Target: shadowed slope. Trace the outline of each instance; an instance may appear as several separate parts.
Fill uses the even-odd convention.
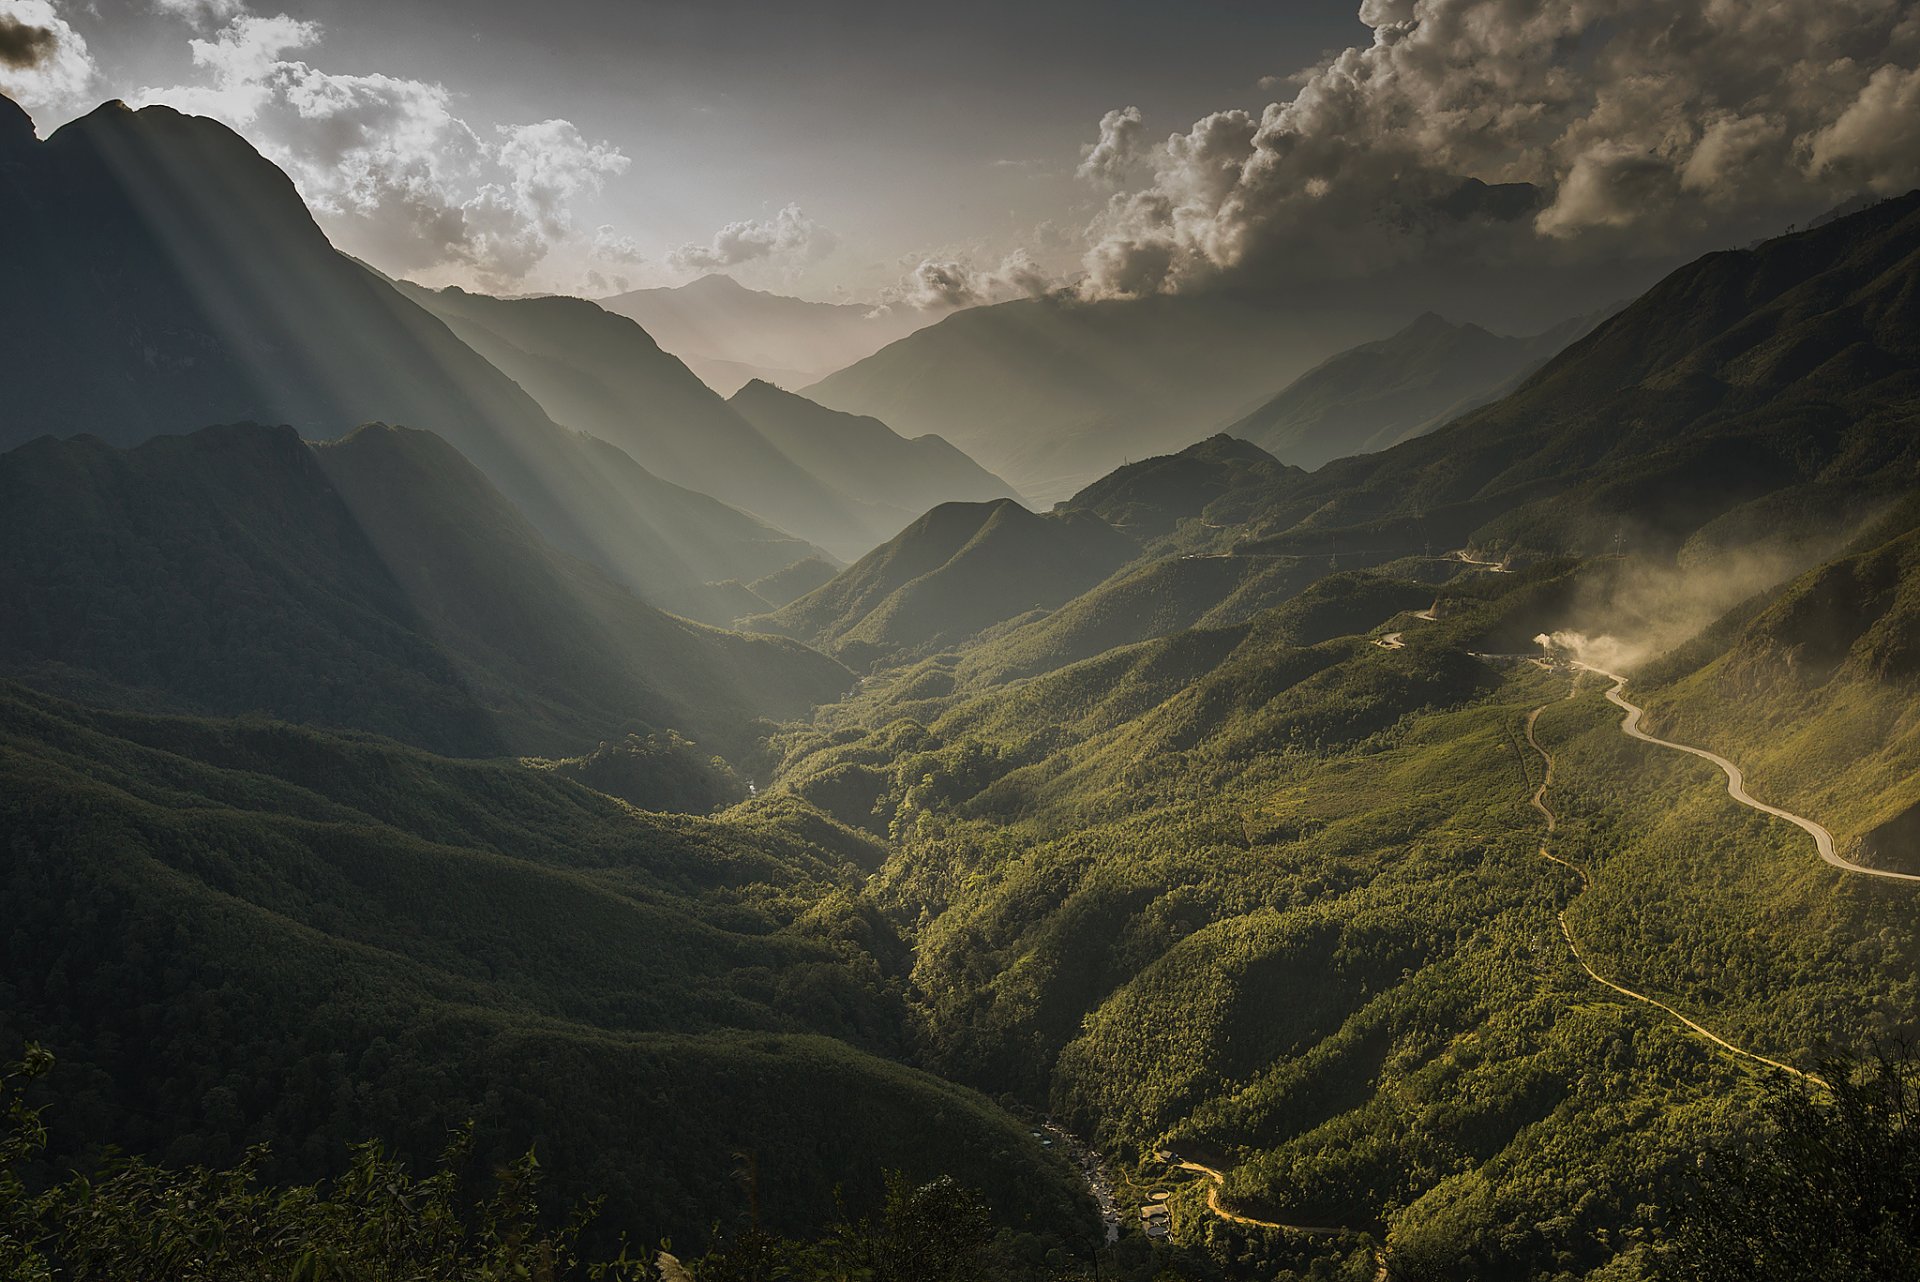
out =
[[[10,232],[0,244],[0,363],[10,398],[0,448],[50,433],[91,432],[122,444],[220,422],[285,422],[322,437],[374,419],[434,430],[455,444],[558,545],[598,562],[659,603],[699,610],[705,580],[759,576],[806,554],[806,546],[705,496],[665,484],[615,448],[557,427],[524,391],[374,274],[332,250],[287,177],[224,126],[157,107],[135,112],[113,102],[37,143],[29,134],[0,140],[0,205]]]
[[[658,613],[596,569],[553,550],[472,466],[430,433],[378,427],[315,448],[287,429],[235,427],[157,439],[123,452],[95,439],[39,440],[0,458],[0,584],[13,606],[0,621],[0,662],[45,684],[90,695],[131,688],[166,706],[228,713],[245,711],[368,730],[457,754],[579,750],[625,730],[672,724],[735,751],[748,718],[793,715],[845,688],[846,673],[828,659],[790,644],[720,632]]]

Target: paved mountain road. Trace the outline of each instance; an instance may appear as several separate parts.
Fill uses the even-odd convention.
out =
[[[1742,771],[1729,760],[1708,750],[1656,737],[1643,730],[1640,725],[1645,710],[1626,699],[1623,692],[1628,679],[1623,676],[1584,664],[1579,666],[1615,682],[1605,697],[1625,712],[1620,729],[1632,738],[1704,759],[1719,767],[1727,777],[1727,791],[1735,801],[1798,826],[1813,836],[1821,860],[1835,868],[1854,874],[1920,883],[1920,875],[1873,868],[1844,859],[1837,854],[1832,833],[1817,822],[1781,808],[1759,801],[1746,790]]]

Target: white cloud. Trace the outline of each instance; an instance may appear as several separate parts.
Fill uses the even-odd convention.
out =
[[[1076,171],[1076,177],[1102,185],[1116,186],[1126,179],[1140,157],[1143,132],[1143,115],[1136,106],[1107,111],[1100,121],[1097,140],[1082,149],[1082,159]]]
[[[342,247],[391,271],[500,289],[523,285],[558,245],[576,238],[569,203],[627,169],[629,159],[608,143],[589,141],[566,119],[479,129],[456,114],[450,92],[440,84],[379,74],[337,75],[290,55],[315,48],[325,35],[319,25],[282,15],[268,17],[240,12],[215,33],[189,41],[194,63],[206,77],[197,84],[142,89],[137,98],[224,120],[288,172],[323,225]]]
[[[769,219],[735,221],[719,229],[707,244],[687,243],[669,252],[666,260],[669,266],[682,271],[714,271],[758,261],[778,260],[793,264],[816,261],[837,247],[838,237],[806,215],[797,204],[788,204]]]
[[[595,229],[586,254],[585,265],[576,288],[592,297],[625,292],[635,287],[631,270],[645,262],[644,256],[632,238],[620,233],[612,226],[603,224]]]
[[[1413,260],[1504,260],[1679,251],[1742,239],[1865,189],[1894,192],[1920,179],[1920,19],[1908,0],[1364,0],[1359,16],[1375,32],[1370,46],[1346,49],[1289,81],[1298,91],[1260,113],[1217,111],[1151,149],[1152,182],[1114,196],[1091,229],[1088,292],[1130,294],[1192,287],[1229,274],[1252,283],[1280,283],[1307,273],[1371,273]],[[1087,160],[1124,154],[1123,113],[1109,113]]]
[[[912,268],[899,286],[884,293],[887,305],[901,304],[922,310],[958,308],[1044,294],[1058,286],[1053,277],[1039,266],[1025,249],[1015,249],[993,267],[979,268],[963,258],[927,258]]]
[[[156,11],[177,17],[203,28],[217,27],[230,22],[248,11],[245,0],[149,0]]]
[[[64,19],[49,0],[0,0],[0,92],[37,118],[41,133],[93,104],[89,98],[97,79],[97,69],[84,38]]]

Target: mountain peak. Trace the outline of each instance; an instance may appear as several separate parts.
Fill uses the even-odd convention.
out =
[[[714,296],[737,295],[759,292],[751,290],[729,275],[722,273],[709,273],[678,287],[679,291],[694,294],[702,294]]]
[[[1463,328],[1434,311],[1429,310],[1422,313],[1406,326],[1397,336],[1423,336],[1436,335]]]

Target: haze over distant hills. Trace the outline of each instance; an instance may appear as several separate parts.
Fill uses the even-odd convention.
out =
[[[1312,470],[1335,458],[1375,452],[1424,433],[1492,399],[1604,319],[1604,314],[1570,320],[1528,338],[1496,335],[1476,325],[1452,322],[1427,312],[1398,333],[1336,355],[1296,379],[1267,403],[1223,430],[1259,445],[1286,461]]]
[[[1366,307],[1332,315],[1284,304],[1211,295],[1172,295],[1120,302],[1085,303],[1057,297],[1017,301],[958,312],[805,389],[809,398],[837,409],[878,417],[904,434],[937,433],[1037,500],[1059,500],[1126,461],[1177,449],[1244,415],[1317,361],[1380,332],[1383,322]]]
[[[910,308],[815,302],[749,289],[725,274],[713,273],[678,287],[635,290],[599,300],[601,307],[634,319],[718,393],[728,396],[755,378],[795,391],[938,319],[939,314]]]

